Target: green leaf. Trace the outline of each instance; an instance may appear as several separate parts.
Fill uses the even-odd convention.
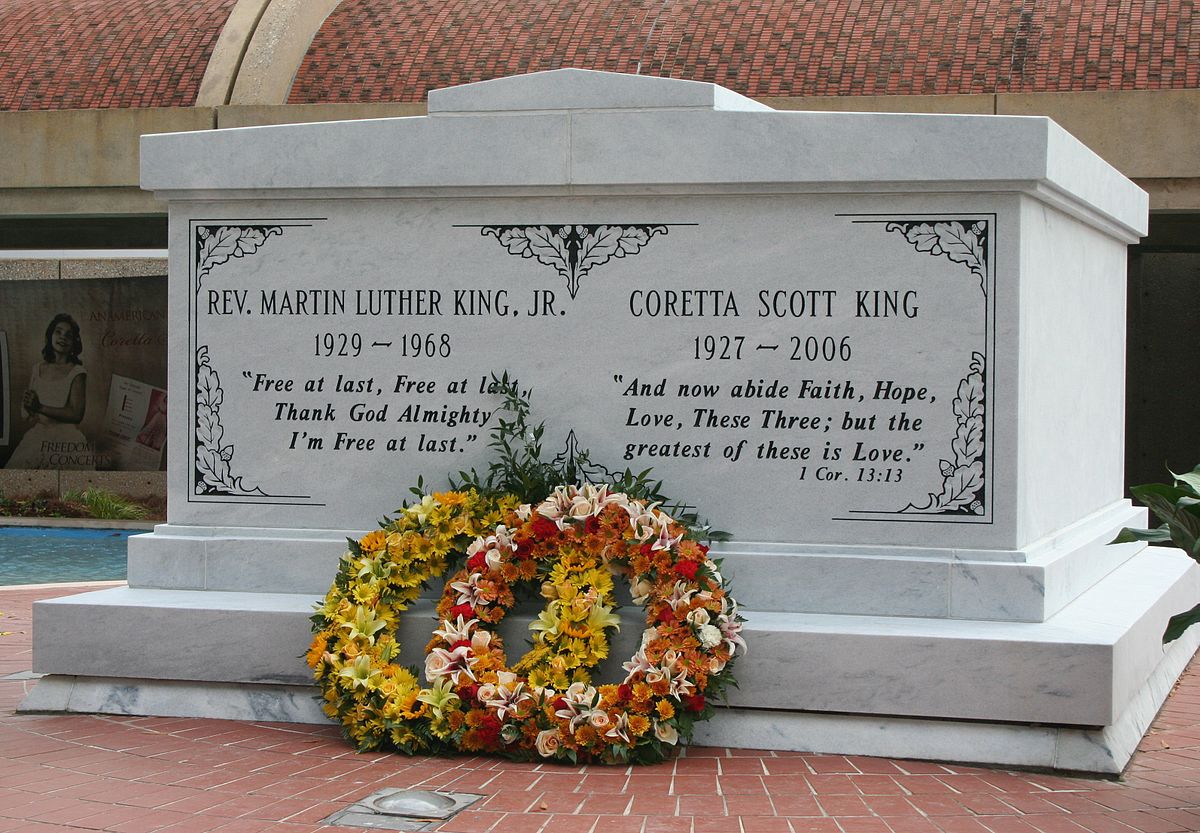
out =
[[[1182,483],[1186,485],[1194,496],[1200,497],[1200,465],[1191,472],[1183,474],[1178,474],[1168,469],[1177,483]]]
[[[1190,500],[1190,496],[1186,491],[1163,484],[1150,484],[1131,488],[1131,492],[1139,500],[1147,505],[1161,521],[1165,522],[1171,531],[1173,543],[1186,551],[1192,552],[1200,535],[1200,518],[1189,505],[1179,506],[1180,502]]]
[[[1130,487],[1130,493],[1138,500],[1156,512],[1164,520],[1168,519],[1160,514],[1160,509],[1165,509],[1167,517],[1174,513],[1174,509],[1178,501],[1192,496],[1189,492],[1174,486],[1156,483]]]
[[[1168,526],[1164,525],[1154,529],[1137,529],[1125,528],[1109,544],[1116,544],[1143,541],[1155,544],[1172,544],[1171,534]]]
[[[1163,644],[1171,642],[1178,638],[1192,625],[1200,622],[1200,603],[1188,611],[1171,617],[1163,636]]]

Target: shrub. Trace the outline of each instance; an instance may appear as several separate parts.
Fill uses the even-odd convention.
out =
[[[1189,473],[1179,474],[1172,472],[1173,484],[1149,484],[1131,487],[1131,494],[1150,509],[1162,523],[1154,529],[1124,529],[1112,543],[1144,541],[1154,545],[1178,547],[1200,563],[1200,464]],[[1188,611],[1171,617],[1163,637],[1164,644],[1170,642],[1182,635],[1191,625],[1200,622],[1200,603]]]

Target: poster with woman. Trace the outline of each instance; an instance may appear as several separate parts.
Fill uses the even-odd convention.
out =
[[[166,402],[166,276],[6,282],[0,327],[6,337],[0,340],[0,370],[9,387],[0,389],[0,467],[8,469],[107,470],[158,470],[165,465],[162,441],[153,449],[156,427],[165,430],[165,413],[154,426],[154,391]],[[129,443],[141,450],[130,454],[113,441],[110,416],[113,392],[117,388],[133,392],[136,404],[125,403],[139,412],[129,415]],[[145,429],[145,443],[136,442]]]
[[[44,342],[39,359],[32,365],[28,383],[20,399],[21,417],[30,424],[6,463],[6,468],[75,470],[96,468],[95,449],[79,428],[87,409],[87,371],[82,362],[83,345],[78,324],[70,314],[60,312],[51,319],[45,330]]]

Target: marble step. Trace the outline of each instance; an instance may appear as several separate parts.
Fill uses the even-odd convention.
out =
[[[739,601],[750,610],[1039,622],[1049,618],[1142,548],[1141,544],[1108,546],[1120,528],[1146,526],[1146,510],[1121,499],[1020,550],[975,550],[885,546],[809,545],[732,541],[713,548],[716,556],[724,558],[724,571],[733,579]],[[187,590],[324,594],[345,548],[345,538],[362,534],[345,531],[260,528],[210,528],[162,524],[150,535],[133,536],[129,542],[129,584],[134,587]]]
[[[745,611],[749,655],[737,664],[740,689],[730,692],[730,705],[742,708],[1100,727],[1113,723],[1164,657],[1160,639],[1167,617],[1185,608],[1200,589],[1200,567],[1178,551],[1147,547],[1045,623],[1030,623],[757,611]],[[34,610],[34,670],[42,674],[131,679],[305,685],[312,681],[302,657],[310,641],[309,619],[316,597],[306,594],[116,588],[35,603]],[[419,663],[432,626],[431,602],[421,601],[403,618],[398,636],[405,648],[401,663]],[[630,620],[616,641],[603,678],[611,680],[637,643],[639,627]],[[529,617],[512,616],[505,635],[513,658]]]

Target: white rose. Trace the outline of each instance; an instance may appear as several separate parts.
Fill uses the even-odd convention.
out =
[[[601,710],[594,710],[589,713],[588,720],[591,726],[599,730],[603,730],[609,726],[611,722],[608,714]]]
[[[698,608],[688,613],[687,617],[687,621],[694,626],[698,627],[707,626],[710,622],[710,617],[708,611],[702,608]]]

